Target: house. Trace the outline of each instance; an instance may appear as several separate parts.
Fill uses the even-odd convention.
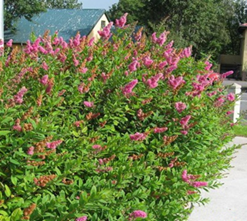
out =
[[[238,32],[240,33],[241,43],[240,50],[240,54],[238,55],[223,55],[225,54],[220,55],[220,61],[219,59],[220,67],[220,73],[223,73],[227,71],[232,70],[234,71],[234,73],[231,77],[236,79],[239,80],[247,80],[247,23],[246,23],[239,25]]]
[[[35,35],[36,37],[41,36],[45,33],[45,31],[49,30],[51,35],[58,31],[59,37],[63,37],[64,40],[67,41],[72,37],[73,37],[79,32],[81,36],[87,36],[90,38],[94,37],[96,42],[100,37],[98,31],[105,27],[109,23],[109,19],[106,14],[104,9],[50,9],[45,12],[34,16],[31,21],[29,21],[23,17],[17,21],[16,27],[16,31],[4,31],[4,38],[6,43],[9,39],[13,39],[13,45],[24,45],[28,39],[30,39],[32,35]]]
[[[242,73],[242,80],[247,80],[247,23],[244,23],[239,26],[238,30],[241,35],[241,48],[240,52],[242,67],[241,69]]]

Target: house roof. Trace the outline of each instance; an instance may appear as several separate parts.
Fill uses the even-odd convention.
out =
[[[5,31],[5,42],[12,38],[14,43],[25,43],[30,37],[32,33],[36,36],[43,35],[46,30],[50,30],[50,34],[54,34],[56,30],[60,33],[58,35],[63,37],[66,42],[72,37],[76,35],[79,30],[81,36],[88,35],[102,16],[106,13],[104,9],[50,9],[45,12],[35,16],[32,19],[32,21],[29,21],[23,17],[17,21],[16,28],[15,32]]]

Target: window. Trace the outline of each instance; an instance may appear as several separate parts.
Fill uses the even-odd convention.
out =
[[[101,23],[101,29],[103,29],[106,25],[106,21],[104,20],[102,20]]]

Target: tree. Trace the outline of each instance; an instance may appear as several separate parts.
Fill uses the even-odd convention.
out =
[[[49,8],[70,8],[68,9],[77,8],[82,8],[82,3],[78,3],[78,0],[44,0],[46,1],[38,0],[5,0],[4,3],[4,10],[5,8],[4,17],[4,26],[5,30],[8,29],[13,29],[13,23],[23,16],[28,20],[32,20],[30,19],[35,15],[45,11]]]
[[[109,14],[113,19],[126,11],[129,13],[130,21],[131,21],[137,17],[137,19],[140,25],[144,25],[150,33],[155,31],[159,32],[165,29],[169,31],[171,37],[179,42],[178,47],[182,47],[192,45],[194,54],[198,59],[203,53],[210,54],[215,58],[222,49],[224,45],[230,43],[230,37],[229,30],[227,27],[228,18],[233,16],[234,0],[207,0],[203,1],[199,0],[188,0],[184,1],[180,0],[134,0],[120,0],[119,3],[110,9]],[[132,6],[131,2],[142,7]],[[125,7],[128,2],[129,6]]]
[[[239,54],[240,52],[240,46],[241,42],[240,35],[238,31],[239,25],[240,25],[247,22],[247,2],[244,0],[236,0],[234,3],[234,14],[230,17],[229,18],[227,24],[229,32],[230,37],[230,41],[223,49],[222,53],[227,54]]]
[[[82,7],[82,3],[78,3],[78,0],[46,0],[42,2],[46,8],[50,8],[67,9],[81,9]]]
[[[44,12],[46,8],[44,7],[46,6],[42,5],[40,0],[4,0],[4,28],[6,29],[10,29],[15,21],[19,18],[23,16],[27,19],[30,20],[31,20],[32,16],[41,12]]]

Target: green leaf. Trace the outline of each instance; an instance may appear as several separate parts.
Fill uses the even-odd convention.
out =
[[[96,194],[97,192],[96,186],[93,186],[91,189],[90,194],[91,196]]]
[[[11,196],[11,191],[7,185],[5,185],[5,191],[4,191],[6,196],[9,197]]]
[[[12,131],[0,131],[0,136],[5,136],[11,132]]]
[[[14,210],[11,215],[10,219],[11,221],[15,221],[20,220],[23,214],[21,209],[19,208],[18,208]]]
[[[11,177],[11,182],[15,185],[16,185],[18,180],[17,179],[16,177],[12,176]]]
[[[8,216],[8,213],[6,211],[2,210],[0,210],[0,214],[6,216]],[[2,220],[1,217],[0,215],[0,220]]]
[[[20,165],[20,162],[17,161],[13,159],[10,159],[9,161],[14,164],[16,165]]]

